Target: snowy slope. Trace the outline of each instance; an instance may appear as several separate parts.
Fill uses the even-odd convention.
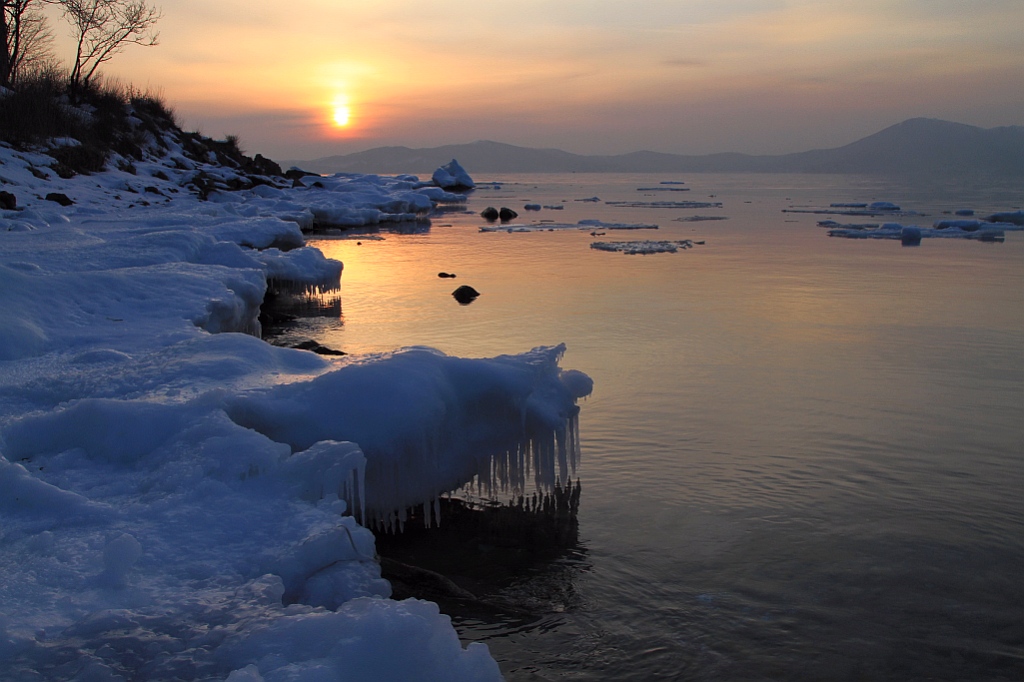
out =
[[[591,390],[588,377],[559,369],[561,345],[488,360],[451,358],[430,349],[405,349],[383,356],[329,360],[305,351],[273,347],[258,339],[258,312],[269,280],[322,289],[339,287],[342,265],[303,245],[302,228],[422,219],[437,202],[457,199],[412,177],[341,176],[266,183],[241,192],[212,192],[204,202],[189,187],[197,168],[172,145],[128,171],[62,179],[48,169],[49,157],[0,146],[0,188],[15,195],[19,208],[0,212],[0,607],[0,679],[86,680],[496,680],[501,674],[482,643],[462,648],[448,618],[428,601],[389,601],[390,586],[381,578],[367,519],[400,524],[409,505],[424,505],[479,475],[481,486],[523,488],[565,479],[577,453],[572,437],[577,399]],[[211,164],[197,170],[227,180],[234,171]],[[62,192],[75,203],[65,207],[44,197]]]

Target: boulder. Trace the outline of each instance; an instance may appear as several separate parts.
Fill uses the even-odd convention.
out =
[[[17,207],[17,201],[15,195],[6,191],[0,191],[0,209],[5,210],[15,210]]]
[[[481,216],[487,220],[493,222],[499,218],[499,211],[493,207],[489,206],[481,212]]]
[[[518,217],[518,213],[511,209],[506,207],[502,207],[499,212],[499,217],[502,222],[507,222],[514,219],[514,218]]]
[[[480,294],[480,293],[470,286],[464,285],[457,288],[451,295],[461,304],[466,305],[473,302]]]
[[[70,199],[66,194],[60,193],[49,193],[45,196],[45,200],[55,202],[63,206],[69,206],[74,204],[73,200]]]
[[[475,187],[475,183],[465,170],[464,170],[454,158],[450,163],[440,167],[433,173],[432,179],[435,184],[440,187],[447,190],[467,190]]]

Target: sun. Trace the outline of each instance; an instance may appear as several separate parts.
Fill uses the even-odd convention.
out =
[[[344,127],[348,125],[350,121],[350,110],[348,106],[343,104],[335,104],[333,111],[333,122],[336,127]]]

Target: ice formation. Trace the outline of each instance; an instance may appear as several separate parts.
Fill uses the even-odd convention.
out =
[[[374,537],[360,520],[400,516],[408,505],[425,505],[450,488],[472,481],[483,487],[520,489],[566,479],[575,460],[575,399],[591,391],[588,377],[558,369],[562,346],[486,360],[455,359],[427,349],[407,349],[384,356],[328,360],[309,352],[270,346],[257,338],[259,308],[268,285],[319,290],[338,288],[342,265],[303,245],[302,230],[325,225],[360,225],[422,218],[443,195],[411,176],[308,176],[295,187],[265,185],[239,192],[211,192],[206,202],[181,189],[195,172],[230,175],[222,166],[199,167],[171,143],[166,153],[136,164],[135,174],[115,170],[63,180],[52,171],[53,159],[0,146],[1,176],[20,208],[0,213],[0,576],[0,678],[49,680],[371,680],[392,679],[499,680],[500,671],[482,643],[462,647],[448,619],[430,602],[392,601],[374,556]],[[75,202],[67,208],[39,197],[62,192]]]
[[[471,189],[475,187],[474,181],[456,160],[452,159],[449,163],[435,170],[432,177],[433,182],[439,187],[443,189],[453,189],[460,190]]]
[[[720,202],[677,201],[659,201],[649,202],[627,201],[607,201],[606,205],[628,208],[655,208],[678,209],[693,209],[720,208],[724,205]]]
[[[942,220],[935,223],[931,228],[895,223],[871,224],[851,224],[843,225],[829,221],[821,221],[818,225],[829,229],[828,236],[855,239],[881,239],[900,240],[906,244],[917,244],[924,238],[956,238],[992,242],[1004,240],[1006,231],[1015,231],[1024,229],[1024,225],[1016,225],[1012,223],[997,223],[975,220]]]
[[[566,230],[579,230],[590,231],[598,229],[617,230],[636,230],[659,229],[659,225],[640,223],[611,223],[593,219],[588,219],[573,223],[559,223],[553,222],[529,224],[512,224],[481,226],[479,232],[496,232],[519,233]]]
[[[897,204],[885,201],[878,201],[870,203],[833,203],[825,208],[793,208],[783,209],[783,213],[800,213],[854,216],[909,216],[918,215],[915,211],[904,210]]]
[[[624,253],[630,255],[646,255],[658,253],[674,253],[681,249],[685,250],[691,248],[696,244],[704,243],[691,240],[676,240],[668,241],[641,240],[637,241],[593,242],[591,248],[598,250]]]

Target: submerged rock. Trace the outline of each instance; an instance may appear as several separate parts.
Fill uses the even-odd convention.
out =
[[[498,219],[499,215],[498,210],[493,207],[489,206],[482,211],[480,215],[485,219],[492,222]]]
[[[512,220],[518,216],[517,212],[511,209],[506,207],[502,207],[497,215],[502,222],[506,222]]]

